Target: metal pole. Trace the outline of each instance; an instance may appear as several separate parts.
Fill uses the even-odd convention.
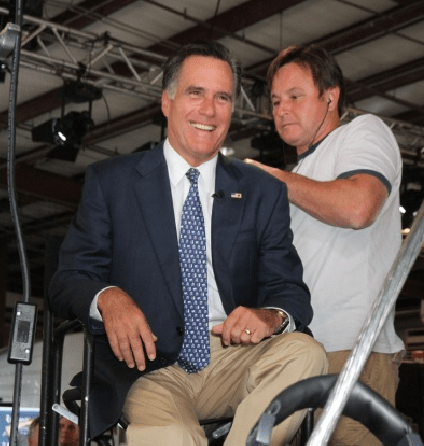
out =
[[[53,327],[53,315],[51,311],[48,296],[48,287],[53,273],[57,270],[59,249],[62,241],[62,237],[53,236],[46,239],[45,260],[44,291],[44,322],[42,367],[40,401],[39,446],[47,446],[51,444],[52,420],[52,411],[53,399],[52,390],[54,390],[52,383],[52,377],[54,373],[52,359]]]
[[[344,366],[338,380],[330,394],[322,414],[309,441],[307,446],[322,446],[327,444],[330,437],[335,428],[343,409],[364,366],[374,344],[380,332],[396,301],[398,295],[403,286],[423,243],[424,237],[424,202],[423,202],[409,234],[402,246],[389,273],[386,278],[383,288],[374,304],[371,314],[364,325],[348,360]]]
[[[60,405],[61,399],[61,384],[62,370],[63,348],[65,335],[69,332],[80,327],[80,323],[77,319],[63,322],[54,332],[53,341],[51,348],[51,355],[52,367],[51,374],[50,395],[49,403]],[[59,414],[55,411],[50,411],[49,428],[49,436],[50,446],[57,446],[59,429]]]
[[[49,414],[50,414],[52,403],[51,393],[49,391],[49,384],[51,381],[51,348],[52,328],[53,324],[52,319],[52,315],[49,308],[49,302],[45,297],[44,304],[44,339],[43,346],[42,369],[41,381],[40,404],[39,440],[39,446],[47,446],[50,442],[51,427]]]
[[[15,118],[17,106],[17,91],[19,70],[20,50],[22,23],[22,10],[23,4],[22,0],[16,1],[16,14],[15,21],[20,31],[16,36],[15,45],[12,57],[11,75],[9,105],[9,139],[8,162],[8,189],[12,220],[14,224],[18,242],[18,246],[21,264],[23,280],[23,297],[25,302],[29,302],[31,293],[30,288],[30,282],[28,262],[25,251],[22,233],[18,214],[14,172],[16,141],[16,127]],[[19,414],[21,395],[22,373],[22,363],[16,363],[15,376],[14,391],[12,407],[11,422],[10,445],[16,446],[17,442],[19,422]]]
[[[93,337],[85,327],[84,346],[84,359],[81,390],[81,407],[79,421],[80,434],[79,442],[79,446],[87,446],[89,443],[89,398],[91,386],[93,363],[93,350],[94,346]]]

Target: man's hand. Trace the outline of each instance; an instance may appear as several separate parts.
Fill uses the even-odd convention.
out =
[[[101,314],[109,343],[116,357],[121,361],[125,361],[129,368],[133,368],[135,364],[141,372],[146,368],[146,360],[143,349],[143,344],[149,360],[154,360],[156,356],[156,351],[155,342],[157,338],[152,332],[144,314],[127,293],[117,287],[111,287],[100,293],[97,304]]]
[[[243,160],[246,164],[250,164],[255,166],[267,172],[273,176],[277,179],[283,182],[287,183],[292,173],[278,168],[274,168],[261,163],[258,161],[251,159],[247,158]]]
[[[281,174],[285,175],[284,174],[285,172],[280,169],[271,167],[261,163],[258,161],[248,158],[247,158],[243,160],[246,164],[250,164],[255,166],[269,173],[278,179],[282,181]]]
[[[240,306],[231,312],[224,323],[216,325],[212,329],[212,333],[216,335],[221,336],[222,340],[225,345],[234,344],[256,344],[266,338],[271,336],[274,332],[282,323],[282,317],[274,309],[253,309]]]

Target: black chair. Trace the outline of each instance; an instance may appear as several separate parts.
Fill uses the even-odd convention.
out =
[[[60,405],[61,397],[61,381],[64,337],[69,333],[84,331],[84,349],[82,369],[79,378],[70,384],[76,386],[63,392],[62,399],[67,409],[78,417],[80,432],[80,446],[87,446],[91,440],[89,436],[88,419],[89,392],[93,371],[93,351],[94,347],[93,336],[88,333],[80,322],[76,320],[63,322],[58,328],[53,329],[53,315],[50,309],[46,294],[45,298],[44,327],[43,364],[40,411],[40,429],[39,446],[56,446],[59,429],[59,414],[51,409],[53,405]],[[208,426],[213,426],[208,435],[210,446],[220,445],[226,437],[231,426],[232,418],[225,417],[203,420],[199,422],[206,430]],[[51,237],[46,244],[46,253],[45,287],[47,291],[52,275],[57,270],[58,256],[62,238],[58,237]],[[303,422],[301,430],[302,434],[302,445],[306,443],[313,424],[313,415],[311,411]],[[110,434],[106,433],[94,440],[101,446],[109,445]],[[122,419],[118,422],[125,430],[127,426],[126,421]]]
[[[90,440],[88,425],[88,416],[89,394],[93,372],[93,336],[87,332],[78,320],[63,322],[53,333],[50,342],[44,342],[48,347],[50,356],[47,367],[48,380],[43,387],[42,392],[44,403],[40,412],[44,412],[45,424],[46,440],[39,446],[55,446],[58,433],[59,414],[51,409],[52,405],[60,405],[61,393],[61,380],[64,338],[65,334],[84,331],[84,348],[82,370],[77,378],[70,383],[76,387],[65,390],[62,395],[63,403],[67,409],[78,417],[80,432],[80,446],[87,446],[91,440],[95,441],[101,446],[109,446],[110,433],[105,433],[101,436]],[[217,429],[213,429],[210,435],[210,445],[220,444],[228,431],[232,421],[230,417],[200,420],[200,424],[204,427],[211,425],[228,426],[228,430],[219,435],[212,436]],[[125,419],[121,418],[118,423],[124,430],[128,425]]]
[[[386,446],[422,446],[422,440],[418,435],[413,433],[411,428],[402,415],[382,397],[360,381],[356,382],[348,401],[343,410],[343,414],[363,424]],[[274,398],[251,432],[245,446],[269,445],[271,440],[272,428],[282,422],[291,414],[299,410],[307,408],[320,408],[324,407],[330,392],[336,382],[338,375],[326,375],[301,381],[289,387]]]
[[[79,379],[73,381],[74,388],[65,390],[61,396],[67,409],[78,417],[80,430],[80,446],[86,446],[93,440],[101,446],[110,446],[111,432],[107,432],[95,439],[89,439],[88,418],[89,392],[93,370],[93,336],[87,332],[78,320],[63,322],[53,333],[51,348],[51,357],[50,384],[51,394],[50,404],[60,404],[62,363],[64,338],[67,333],[79,331],[84,331],[84,348],[82,370],[79,375]],[[223,417],[200,420],[199,423],[207,430],[208,426],[212,426],[208,434],[208,446],[217,446],[222,445],[231,427],[232,417]],[[309,410],[300,428],[300,446],[305,445],[312,431],[313,423],[313,410]],[[53,442],[45,444],[53,446],[57,437],[58,414],[54,413],[48,418],[51,425],[51,432],[49,436]],[[121,418],[118,423],[124,430],[128,425],[125,419]],[[306,404],[305,408],[310,406]]]

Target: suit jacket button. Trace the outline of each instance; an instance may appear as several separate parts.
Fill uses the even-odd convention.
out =
[[[180,336],[183,336],[184,334],[184,329],[181,327],[176,327],[177,334]]]

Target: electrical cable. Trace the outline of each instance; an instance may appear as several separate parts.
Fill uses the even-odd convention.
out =
[[[14,225],[17,238],[17,242],[21,265],[23,281],[23,297],[25,302],[29,302],[30,296],[30,280],[28,262],[25,250],[18,210],[17,200],[15,172],[16,132],[16,122],[17,94],[22,26],[23,19],[22,6],[22,0],[17,0],[16,5],[15,24],[19,26],[20,32],[16,35],[15,46],[12,55],[12,60],[10,73],[11,77],[10,86],[9,104],[8,127],[9,144],[7,158],[7,179],[11,216]],[[11,421],[10,446],[17,446],[18,431],[19,423],[19,412],[21,396],[22,378],[22,370],[23,364],[19,362],[16,365],[15,374],[14,393],[12,407]]]
[[[325,114],[321,122],[317,128],[313,137],[309,145],[308,146],[308,150],[312,147],[319,131],[322,127],[327,117],[329,110],[329,106],[331,102],[331,101],[329,98],[327,101],[327,106]]]
[[[30,282],[28,262],[25,250],[21,226],[18,212],[16,186],[15,171],[16,135],[16,121],[17,99],[17,94],[19,67],[21,36],[19,32],[15,44],[15,48],[12,55],[11,72],[10,92],[9,99],[9,117],[8,121],[9,144],[7,156],[8,191],[12,221],[15,228],[17,239],[23,278],[23,297],[25,302],[29,302],[30,298]],[[22,0],[18,0],[16,4],[16,23],[22,30]]]

